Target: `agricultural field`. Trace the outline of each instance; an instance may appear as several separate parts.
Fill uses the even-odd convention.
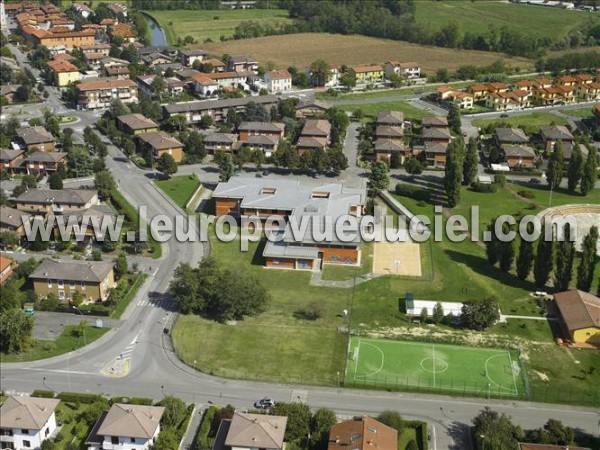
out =
[[[576,11],[571,11],[555,8],[513,4],[506,2],[454,0],[435,1],[429,0],[417,1],[416,22],[434,29],[440,29],[453,21],[459,22],[462,33],[467,31],[479,34],[487,32],[492,23],[498,28],[505,26],[510,29],[524,33],[532,37],[540,37],[555,38],[566,35],[572,30],[580,29],[581,25],[589,20],[595,20],[597,24],[600,20],[594,15],[586,14]]]
[[[300,68],[308,66],[317,59],[323,59],[333,65],[351,65],[375,63],[383,63],[390,60],[413,61],[419,62],[425,74],[430,74],[441,68],[446,68],[451,71],[456,70],[459,66],[468,64],[489,65],[503,57],[510,66],[518,66],[523,70],[533,69],[533,62],[525,58],[508,57],[499,53],[464,50],[459,50],[425,46],[405,42],[354,35],[347,36],[323,33],[305,33],[279,36],[273,36],[235,41],[215,42],[202,46],[206,51],[218,56],[225,54],[251,54],[263,63],[271,62],[277,67],[285,68],[294,65]]]
[[[164,30],[170,44],[177,43],[177,37],[193,36],[199,43],[203,43],[208,39],[218,43],[223,35],[227,39],[232,38],[236,27],[243,21],[254,21],[265,25],[269,24],[289,22],[287,10],[278,9],[250,9],[248,10],[162,10],[145,11],[146,14],[154,18]],[[240,50],[228,53],[242,53]]]

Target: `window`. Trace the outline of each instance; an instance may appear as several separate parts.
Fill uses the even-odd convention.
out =
[[[119,440],[118,436],[111,436],[111,443],[114,444],[119,444]]]
[[[31,446],[31,444],[29,440],[23,440],[23,447],[26,448],[30,448]]]
[[[27,434],[29,434],[29,430],[27,429],[21,429],[21,434],[29,435]]]
[[[64,280],[58,280],[57,282],[59,289],[63,289],[64,287]]]
[[[51,288],[53,284],[53,280],[52,279],[48,279],[47,284],[48,282],[48,287]]]
[[[50,430],[48,427],[45,431],[44,435],[47,437],[49,434]]]
[[[71,280],[69,283],[70,290],[71,288],[72,290],[75,289],[75,282]]]
[[[57,292],[59,293],[58,294],[59,300],[65,300],[65,292],[61,290]]]
[[[133,443],[137,442],[136,441],[136,438],[132,437],[131,439],[130,437],[130,442]]]

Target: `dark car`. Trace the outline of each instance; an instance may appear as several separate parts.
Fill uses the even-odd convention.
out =
[[[508,118],[509,116],[508,114],[504,113],[503,112],[500,116],[500,118]]]
[[[275,406],[275,402],[272,399],[268,398],[263,398],[254,403],[254,407],[258,409],[268,409],[274,406]]]
[[[531,178],[529,181],[529,183],[534,184],[539,184],[542,182],[537,178]]]

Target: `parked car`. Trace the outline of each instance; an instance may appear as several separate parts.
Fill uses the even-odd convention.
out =
[[[539,184],[542,182],[537,178],[531,178],[529,181],[529,183],[534,184]]]
[[[510,116],[506,113],[502,113],[500,116],[500,118],[507,118]]]
[[[254,407],[258,409],[268,409],[274,406],[275,406],[275,402],[272,399],[268,398],[263,398],[254,403]]]

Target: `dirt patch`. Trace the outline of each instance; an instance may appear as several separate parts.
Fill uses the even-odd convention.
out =
[[[548,375],[547,374],[536,370],[530,369],[530,371],[529,372],[538,378],[542,381],[547,382],[550,380]]]
[[[415,276],[419,277],[422,276],[420,252],[420,245],[412,242],[375,242],[373,252],[373,274],[380,275]]]
[[[323,33],[303,33],[210,43],[203,46],[206,51],[219,57],[224,54],[251,54],[263,63],[272,62],[278,67],[285,68],[294,65],[301,70],[320,58],[332,65],[351,65],[377,63],[382,64],[389,60],[418,61],[424,74],[431,74],[442,67],[454,72],[460,66],[470,64],[480,66],[489,65],[500,59],[505,60],[509,65],[518,66],[525,70],[533,66],[531,59],[511,57],[499,53],[451,49],[413,44],[407,42],[353,35],[339,35]]]

